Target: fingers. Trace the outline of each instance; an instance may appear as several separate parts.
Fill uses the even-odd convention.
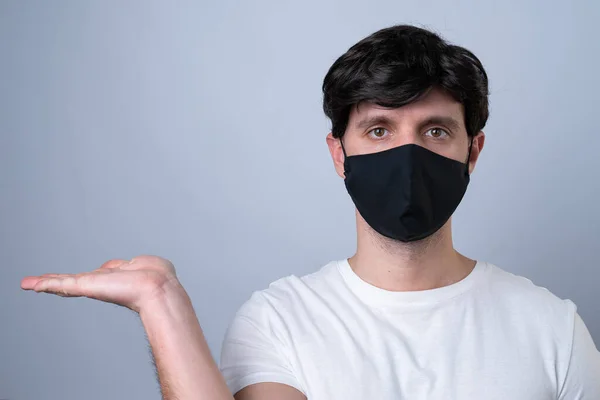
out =
[[[31,290],[37,283],[43,279],[57,277],[65,276],[66,274],[49,273],[38,276],[28,276],[22,279],[21,284],[21,288],[27,290]]]
[[[36,285],[42,281],[52,278],[78,277],[86,273],[76,275],[70,274],[51,273],[47,273],[39,276],[27,276],[21,280],[21,288],[25,290],[35,290]],[[117,259],[113,259],[104,263],[100,267],[93,271],[95,273],[108,273],[117,268],[129,263],[128,260]],[[52,281],[51,285],[55,285],[54,284],[61,281]],[[45,287],[46,284],[44,284],[40,287]],[[39,291],[45,291],[44,289]]]
[[[129,263],[130,261],[129,260],[117,259],[113,259],[104,263],[100,268],[101,269],[110,269],[117,268],[124,265]]]
[[[29,290],[33,289],[33,286],[39,281],[39,277],[35,277],[30,276],[23,278],[21,281],[21,288],[25,290]]]
[[[36,292],[43,292],[55,294],[64,297],[76,297],[83,296],[82,288],[78,284],[78,276],[69,274],[46,274],[52,276],[40,279],[33,285],[32,289]]]

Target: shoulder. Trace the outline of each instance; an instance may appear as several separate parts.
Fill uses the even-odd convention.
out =
[[[342,281],[341,276],[338,271],[338,265],[337,261],[332,261],[321,267],[315,272],[302,276],[290,275],[279,279],[269,284],[267,288],[253,292],[251,296],[239,309],[237,313],[238,316],[251,316],[255,317],[259,315],[265,317],[269,314],[294,314],[294,310],[303,307],[308,303],[312,303],[321,298],[321,296],[334,293],[341,288]]]
[[[303,321],[307,320],[301,313],[301,309],[316,309],[306,305],[317,297],[316,293],[328,286],[328,281],[334,279],[337,263],[330,263],[314,273],[300,277],[292,275],[274,281],[267,288],[253,292],[249,299],[243,303],[228,326],[221,346],[220,369],[231,391],[235,393],[245,387],[256,383],[269,382],[281,383],[295,388],[299,391],[306,393],[295,363],[293,339],[302,334]]]
[[[490,291],[492,295],[502,303],[527,311],[535,311],[545,315],[569,316],[572,318],[576,308],[575,304],[569,299],[563,299],[554,294],[547,288],[536,284],[529,278],[508,271],[493,264],[487,263],[489,275],[485,289]]]
[[[577,314],[577,307],[574,302],[569,299],[562,299],[545,287],[537,285],[530,279],[507,271],[489,263],[489,277],[482,289],[487,292],[484,298],[489,299],[490,312],[501,323],[504,330],[509,331],[522,341],[530,341],[543,350],[545,354],[553,353],[557,359],[563,361],[568,358],[572,342],[575,322]]]
[[[263,358],[268,355],[279,363],[287,363],[292,357],[292,343],[296,337],[302,336],[306,325],[311,323],[314,313],[323,308],[320,298],[336,290],[331,288],[336,286],[340,280],[336,262],[331,262],[314,273],[300,277],[292,275],[274,281],[267,288],[253,292],[249,299],[245,301],[237,311],[226,331],[223,343],[221,360],[226,365],[233,365],[241,358]]]
[[[569,299],[562,299],[546,288],[535,284],[529,279],[506,271],[490,264],[489,288],[493,297],[498,299],[499,308],[507,310],[502,320],[511,324],[505,328],[515,333],[522,343],[527,343],[529,349],[536,348],[540,350],[546,360],[553,360],[552,372],[556,379],[560,394],[559,399],[571,399],[583,395],[587,398],[600,398],[600,384],[597,378],[600,371],[600,355],[588,330],[577,310],[576,304]]]

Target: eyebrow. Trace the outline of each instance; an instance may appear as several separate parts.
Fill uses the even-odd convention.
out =
[[[418,129],[420,130],[427,126],[436,125],[442,125],[447,127],[451,130],[456,131],[461,128],[461,124],[453,117],[442,115],[432,115],[419,122]],[[380,125],[385,125],[389,126],[394,125],[394,121],[385,115],[373,115],[373,116],[364,118],[357,123],[356,126],[359,130],[365,129],[371,126]]]

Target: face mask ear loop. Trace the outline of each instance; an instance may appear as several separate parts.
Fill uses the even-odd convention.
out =
[[[465,175],[469,176],[469,170],[470,158],[473,142],[474,138],[472,136],[471,141],[469,148],[467,161],[466,166]]]
[[[346,162],[347,156],[343,142],[343,136],[339,138],[339,139],[342,149],[344,156],[344,172],[345,176],[349,171],[349,168],[347,163]]]
[[[343,151],[344,157],[345,159],[347,156],[344,145],[342,139],[344,137],[340,137],[339,140]]]

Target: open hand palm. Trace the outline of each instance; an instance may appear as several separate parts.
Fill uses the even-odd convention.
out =
[[[89,272],[74,274],[61,274],[53,273],[36,276],[25,277],[21,282],[21,287],[26,290],[50,293],[65,297],[87,297],[124,306],[138,312],[141,303],[159,295],[164,286],[176,280],[175,270],[173,264],[164,258],[153,256],[141,256],[128,260],[111,260],[105,263],[99,268]]]

